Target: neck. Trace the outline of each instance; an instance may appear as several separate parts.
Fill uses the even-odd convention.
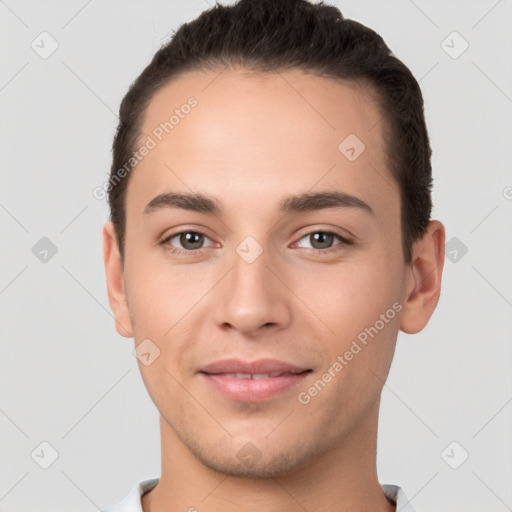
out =
[[[162,452],[162,469],[159,484],[142,497],[143,512],[174,512],[178,511],[225,512],[280,512],[284,510],[292,512],[331,510],[338,512],[361,512],[371,510],[377,512],[395,512],[396,507],[386,498],[378,481],[376,470],[376,458],[378,411],[380,400],[377,400],[353,431],[327,453],[321,454],[301,469],[282,477],[257,479],[233,477],[215,471],[203,465],[187,448],[164,419],[160,417]]]

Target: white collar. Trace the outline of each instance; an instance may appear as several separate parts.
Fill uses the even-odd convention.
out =
[[[143,494],[148,492],[156,486],[160,478],[151,478],[137,483],[131,488],[130,492],[126,495],[122,501],[103,510],[102,512],[143,512],[141,500]],[[404,491],[399,486],[390,484],[381,484],[384,494],[392,500],[396,505],[396,512],[415,512],[405,495]]]

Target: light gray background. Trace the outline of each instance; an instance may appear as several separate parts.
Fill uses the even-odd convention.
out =
[[[205,1],[26,1],[0,0],[1,67],[0,86],[2,133],[0,152],[2,167],[0,194],[1,241],[0,270],[1,329],[0,384],[0,511],[94,511],[119,501],[137,481],[160,475],[160,446],[157,410],[146,393],[133,352],[133,342],[117,335],[106,295],[100,230],[108,214],[106,202],[95,199],[91,191],[106,180],[118,106],[128,87],[171,31],[209,6]],[[379,436],[378,466],[380,482],[401,485],[417,511],[512,511],[512,378],[511,373],[512,295],[512,68],[512,1],[345,0],[334,2],[344,14],[375,29],[421,82],[432,144],[435,185],[433,217],[445,223],[448,241],[454,236],[469,249],[454,262],[446,258],[441,301],[426,329],[414,336],[400,333],[395,358],[383,395]],[[30,46],[46,30],[60,46],[45,60]],[[45,264],[32,253],[32,246],[47,236],[59,249]],[[43,470],[30,455],[40,453],[39,463],[51,453],[44,440],[58,452],[57,461]],[[464,42],[451,33],[456,30],[470,46],[456,59],[444,51],[458,52]],[[470,456],[458,469],[450,468],[465,452]],[[440,455],[453,440],[458,443],[445,456]]]

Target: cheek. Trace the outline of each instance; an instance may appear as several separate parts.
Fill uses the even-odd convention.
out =
[[[317,326],[326,328],[326,333],[330,334],[333,340],[346,341],[357,335],[359,331],[372,324],[392,305],[395,294],[395,286],[393,282],[393,274],[384,262],[369,261],[362,258],[358,261],[341,263],[335,266],[318,266],[314,272],[303,272],[299,280],[295,279],[292,289],[297,290],[297,294],[318,319]]]
[[[126,262],[127,292],[131,309],[138,321],[139,328],[150,328],[152,332],[161,337],[192,309],[199,299],[206,294],[211,286],[207,277],[196,270],[192,271],[187,265],[178,265],[145,257],[141,250],[139,254],[133,253],[131,260]]]
[[[333,365],[340,355],[343,359],[342,378],[338,381],[339,391],[348,399],[361,400],[363,396],[369,399],[383,386],[379,379],[385,380],[393,355],[399,324],[398,277],[389,260],[383,257],[370,260],[361,259],[356,263],[332,267],[305,279],[301,297],[321,321],[314,319],[314,330],[318,333],[322,333],[323,345],[327,353],[326,367]]]
[[[145,262],[142,254],[140,258],[134,257],[127,267],[127,291],[131,316],[135,318],[134,333],[138,344],[147,338],[153,341],[160,351],[160,355],[150,367],[141,366],[141,371],[148,387],[151,388],[151,383],[163,379],[167,386],[173,381],[172,377],[165,373],[164,367],[177,377],[176,372],[184,372],[192,367],[193,354],[198,331],[203,324],[200,318],[210,291],[218,279],[216,274],[212,274],[212,269],[206,267],[202,270],[194,269],[190,266],[151,261]],[[163,373],[159,375],[158,368]]]

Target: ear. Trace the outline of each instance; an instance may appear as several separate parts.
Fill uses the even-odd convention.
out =
[[[107,221],[103,228],[103,251],[109,302],[115,318],[117,332],[122,336],[129,338],[133,337],[133,329],[130,318],[125,292],[123,267],[117,243],[117,239],[114,227],[111,221]]]
[[[440,294],[442,272],[444,263],[445,229],[441,222],[433,219],[429,224],[423,237],[414,244],[413,249],[412,260],[408,267],[408,274],[406,282],[406,293],[403,303],[403,311],[401,319],[400,328],[403,332],[410,334],[418,333],[426,326],[438,303]]]

